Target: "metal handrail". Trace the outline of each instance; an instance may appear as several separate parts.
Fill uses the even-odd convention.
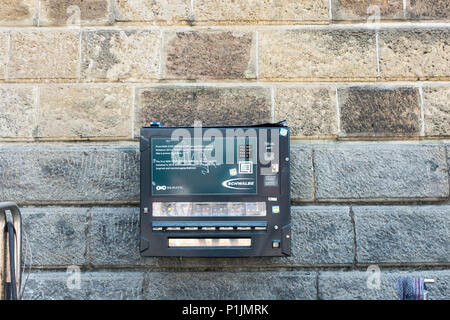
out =
[[[15,273],[16,285],[18,294],[21,287],[22,246],[22,219],[20,210],[16,203],[12,202],[1,202],[0,205],[0,300],[5,299],[5,289],[4,285],[6,281],[10,280],[11,277],[10,273],[9,254],[9,245],[7,239],[6,224],[11,221],[13,224],[15,232],[15,248],[14,253],[15,259]],[[8,210],[11,214],[10,216],[7,214]]]

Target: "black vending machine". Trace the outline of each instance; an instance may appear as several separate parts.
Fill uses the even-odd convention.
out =
[[[202,257],[244,257],[289,256],[291,251],[290,202],[290,154],[289,129],[284,122],[273,124],[265,124],[242,127],[237,126],[225,127],[163,127],[158,124],[142,128],[140,135],[141,169],[140,246],[141,255],[145,257],[169,256]]]

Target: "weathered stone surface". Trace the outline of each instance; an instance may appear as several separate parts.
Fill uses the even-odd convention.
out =
[[[161,42],[159,31],[139,30],[95,30],[82,32],[82,64],[81,68],[82,78],[89,80],[105,80],[114,81],[124,79],[130,80],[147,79],[154,79],[158,77],[159,69],[159,54]]]
[[[255,51],[255,42],[253,33],[232,31],[193,31],[191,32],[169,32],[165,34],[165,48],[162,60],[164,63],[164,78],[169,79],[231,79],[252,78],[256,78]]]
[[[264,123],[271,120],[271,98],[270,89],[258,87],[174,87],[163,86],[142,88],[136,90],[136,121],[135,128],[138,136],[140,126],[147,125],[153,121],[160,121],[166,126],[192,126],[195,120],[202,121],[202,125],[239,125]]]
[[[36,125],[36,112],[34,102],[33,87],[0,87],[0,138],[31,138],[33,135],[33,131]]]
[[[316,274],[312,272],[300,272],[296,271],[286,272],[279,272],[162,272],[150,272],[145,274],[144,299],[160,300],[160,299],[215,300],[226,300],[231,299],[235,300],[284,299],[295,299],[299,300],[316,299]]]
[[[26,208],[22,209],[23,223],[23,229],[27,235],[24,237],[23,254],[23,259],[30,263],[29,251],[31,251],[32,257],[32,263],[34,267],[80,265],[87,265],[86,249],[87,251],[87,241],[86,237],[88,229],[88,208],[66,207],[44,207],[42,208]]]
[[[307,86],[295,87],[277,88],[275,95],[275,121],[287,120],[291,130],[291,136],[314,138],[333,137],[337,135],[337,112],[335,94],[335,89],[329,86],[311,87]]]
[[[58,139],[103,138],[131,138],[131,128],[132,90],[128,87],[108,87],[102,86],[100,87],[70,86],[44,87],[40,89],[40,110],[38,136],[47,138]]]
[[[0,25],[5,26],[29,26],[37,24],[38,6],[38,0],[0,0]]]
[[[292,231],[293,255],[292,260],[298,263],[304,263],[314,265],[339,264],[352,264],[354,255],[353,250],[353,230],[350,215],[350,211],[348,207],[329,206],[298,206],[292,208]]]
[[[399,300],[396,285],[397,279],[403,276],[407,276],[420,277],[430,279],[435,279],[435,283],[431,284],[427,284],[428,299],[433,300],[444,300],[449,299],[450,293],[450,270],[434,270],[422,271],[418,270],[396,271],[385,271],[381,269],[379,289],[367,286],[368,281],[370,285],[374,284],[373,278],[368,278],[373,274],[360,271],[341,272],[337,271],[320,272],[318,281],[319,293],[319,299],[328,300]]]
[[[44,78],[51,79],[59,78],[64,79],[70,79],[77,78],[78,62],[79,32],[71,30],[56,30],[30,31],[11,31],[10,58],[8,69],[9,77],[12,79]]]
[[[328,0],[305,0],[301,1],[289,0],[270,0],[262,2],[257,0],[198,0],[194,2],[195,18],[196,21],[236,22],[259,21],[265,22],[276,21],[288,21],[292,22],[307,21],[328,21]]]
[[[418,136],[420,132],[420,120],[419,90],[416,88],[400,87],[396,88],[388,88],[368,86],[356,87],[345,88],[338,90],[341,120],[341,129],[343,133],[348,136]]]
[[[111,24],[113,21],[113,17],[110,2],[109,0],[45,0],[41,2],[39,22],[42,26],[51,25],[62,25],[66,26],[91,25]]]
[[[104,271],[100,272],[81,272],[79,279],[73,272],[34,272],[30,274],[24,294],[24,300],[131,300],[142,299],[142,287],[144,275],[140,272],[124,271],[119,271],[111,272]],[[80,286],[77,287],[78,282]]]
[[[6,73],[5,74],[7,61],[8,53],[8,33],[6,32],[0,32],[0,79],[5,79]]]
[[[0,188],[3,201],[11,200],[20,203],[63,203],[98,202],[127,203],[139,201],[139,154],[136,145],[109,144],[41,144],[37,145],[17,144],[10,144],[0,145]]]
[[[357,261],[364,263],[439,263],[450,263],[450,242],[449,238],[450,220],[450,206],[372,206],[370,207],[354,207],[357,250]]]
[[[89,238],[89,255],[90,263],[96,266],[115,265],[120,265],[124,266],[128,265],[145,264],[144,260],[140,258],[139,251],[139,207],[118,207],[114,208],[106,207],[95,207],[90,211],[91,215],[91,228]],[[155,260],[150,259],[146,262],[150,264]]]
[[[445,148],[441,146],[423,145],[393,144],[382,145],[378,144],[352,145],[322,147],[316,146],[314,150],[315,177],[316,187],[316,199],[321,200],[352,200],[360,201],[404,199],[408,200],[445,198],[449,195],[448,172],[446,161]]]
[[[372,78],[377,76],[375,33],[369,30],[344,30],[293,30],[271,31],[261,31],[259,37],[259,58],[260,78],[305,78],[309,79],[348,78]]]
[[[403,0],[388,0],[390,1],[382,0],[332,0],[331,4],[332,6],[332,16],[333,20],[370,20],[370,22],[377,22],[377,20],[388,19],[403,19]]]
[[[246,267],[283,266],[307,266],[350,265],[353,261],[353,236],[349,208],[334,206],[307,206],[303,207],[292,207],[292,256],[288,258],[242,258],[238,259],[216,258],[140,258],[139,253],[139,209],[135,207],[98,207],[91,210],[91,229],[89,237],[89,262],[96,267],[115,266],[146,265],[166,269],[200,268],[205,269],[229,267],[231,266]]]
[[[382,78],[395,79],[403,78],[412,79],[423,79],[442,78],[450,76],[450,61],[448,58],[450,50],[450,29],[444,29],[440,30],[434,29],[418,29],[414,30],[402,29],[392,29],[390,30],[383,30],[379,34],[380,73]]]
[[[291,181],[291,200],[296,202],[305,201],[314,201],[314,179],[312,155],[312,149],[311,147],[292,144],[291,147],[290,161]]]
[[[191,0],[162,0],[146,1],[114,0],[115,2],[116,20],[129,22],[134,21],[150,21],[158,23],[170,24],[174,24],[185,21],[188,22],[193,19],[191,11]]]
[[[425,134],[428,136],[450,136],[450,87],[443,86],[432,87],[426,87],[423,89],[424,101]]]
[[[448,1],[436,0],[406,0],[406,10],[408,19],[435,20],[445,20],[450,18],[450,4]]]

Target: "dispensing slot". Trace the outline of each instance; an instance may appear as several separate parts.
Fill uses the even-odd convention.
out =
[[[169,248],[197,247],[251,247],[251,238],[169,238]]]

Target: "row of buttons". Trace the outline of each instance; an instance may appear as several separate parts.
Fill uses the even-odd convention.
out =
[[[153,227],[153,231],[199,231],[197,230],[204,231],[217,231],[215,230],[224,231],[232,231],[236,230],[241,231],[249,231],[253,230],[258,231],[265,231],[268,229],[265,227]]]

